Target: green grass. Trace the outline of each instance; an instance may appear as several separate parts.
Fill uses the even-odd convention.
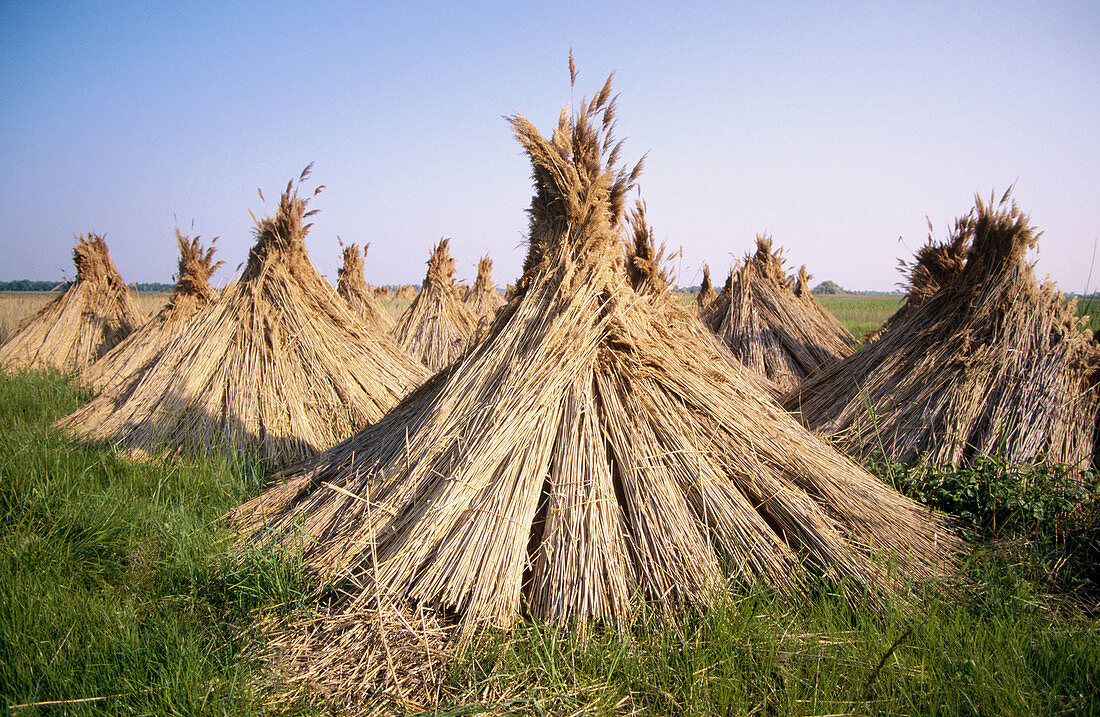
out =
[[[283,577],[262,565],[238,565],[223,558],[232,535],[215,520],[259,487],[262,474],[258,467],[221,458],[207,463],[172,462],[139,464],[118,458],[109,450],[74,449],[48,424],[76,407],[82,398],[61,376],[0,378],[0,701],[9,704],[96,699],[64,706],[64,714],[253,714],[252,667],[239,661],[237,633],[260,596],[273,603],[288,596],[273,588]],[[14,713],[37,714],[31,707]]]
[[[883,477],[927,505],[952,510],[976,547],[964,560],[958,581],[930,588],[908,605],[898,601],[877,609],[867,605],[852,606],[824,583],[805,599],[791,600],[756,587],[707,609],[686,609],[670,621],[642,615],[631,634],[604,632],[589,637],[532,623],[477,649],[462,662],[457,674],[462,684],[479,686],[474,693],[487,703],[509,704],[524,711],[552,714],[617,714],[635,709],[644,714],[724,715],[729,714],[1100,714],[1100,504],[1100,481],[1086,473],[1083,482],[1055,469],[1046,472],[987,459],[972,468],[932,470],[877,464]]]
[[[1079,316],[1089,316],[1089,321],[1084,325],[1095,333],[1100,332],[1100,298],[1093,296],[1078,298],[1077,312]]]
[[[490,632],[457,660],[446,688],[449,699],[439,713],[594,714],[1022,714],[1100,713],[1100,605],[1096,586],[1100,552],[1094,499],[1089,491],[1067,491],[1063,480],[991,464],[967,473],[915,474],[891,465],[878,468],[883,477],[933,505],[972,515],[968,528],[975,542],[958,583],[929,590],[917,604],[850,605],[825,583],[804,598],[789,599],[762,588],[749,588],[708,609],[687,608],[671,619],[641,614],[627,635],[605,630],[582,632],[526,623],[511,632]],[[255,686],[258,667],[242,658],[242,637],[255,612],[306,605],[310,588],[299,564],[253,551],[239,561],[227,557],[233,536],[216,518],[259,490],[264,478],[258,466],[213,456],[209,461],[132,463],[106,449],[75,448],[48,425],[87,399],[58,375],[0,378],[0,705],[97,699],[18,709],[12,714],[262,714],[262,696]],[[308,712],[305,706],[282,705],[289,714]]]
[[[522,706],[526,712],[553,714],[614,714],[618,713],[715,715],[738,714],[1019,714],[1092,713],[1099,709],[1100,643],[1095,624],[1062,619],[1045,598],[1012,578],[1002,578],[981,596],[955,600],[932,594],[910,612],[895,603],[879,614],[853,607],[823,586],[806,600],[788,600],[757,589],[705,611],[687,610],[665,629],[652,622],[624,636],[610,631],[588,638],[531,624],[464,661],[459,673],[462,683],[482,686],[483,694],[496,690],[491,702]],[[965,569],[973,578],[985,581],[1002,562],[987,554],[976,554]]]
[[[821,305],[833,314],[849,331],[857,340],[861,340],[868,333],[877,329],[899,308],[904,298],[900,295],[819,295],[815,296]]]

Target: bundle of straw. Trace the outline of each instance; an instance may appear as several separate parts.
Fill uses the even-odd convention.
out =
[[[149,319],[148,315],[141,307],[133,290],[126,286],[109,254],[106,244],[100,236],[90,233],[78,237],[73,252],[77,275],[65,291],[24,322],[19,328],[0,348],[0,369],[26,371],[53,368],[66,372],[82,372]]]
[[[1012,462],[1050,462],[1083,468],[1092,464],[1098,401],[1097,380],[1100,375],[1100,353],[1089,332],[1081,329],[1074,302],[1067,302],[1052,284],[1039,285],[1026,252],[1037,245],[1038,234],[1006,192],[998,204],[977,198],[975,208],[958,221],[948,247],[969,246],[964,267],[946,273],[946,283],[902,318],[869,347],[815,374],[784,400],[806,425],[830,436],[853,455],[877,454],[908,464],[960,465],[988,453]]]
[[[281,197],[276,215],[256,221],[256,241],[241,277],[216,302],[181,329],[152,362],[115,390],[106,392],[58,423],[84,441],[109,441],[137,454],[175,452],[198,454],[223,448],[245,451],[274,463],[298,460],[330,446],[378,417],[427,377],[427,372],[384,335],[369,331],[312,265],[305,248],[307,204],[292,181]]]
[[[703,269],[703,277],[699,292],[694,299],[692,306],[694,311],[701,317],[705,314],[707,309],[718,295],[713,287],[710,274],[709,265],[704,264]]]
[[[392,329],[393,323],[388,313],[384,310],[374,292],[368,289],[364,276],[364,260],[371,244],[365,244],[361,254],[357,244],[351,244],[344,248],[341,242],[343,262],[338,271],[337,293],[344,299],[370,330],[384,335]]]
[[[735,261],[731,267],[723,286],[721,290],[716,293],[711,301],[701,309],[700,318],[703,324],[709,328],[720,325],[725,312],[729,304],[735,278],[740,268],[739,262]]]
[[[522,115],[509,120],[534,167],[535,194],[530,209],[529,250],[515,296],[476,345],[373,425],[341,444],[281,476],[282,482],[231,514],[250,545],[302,545],[307,565],[348,593],[333,609],[338,614],[409,601],[454,615],[466,629],[483,624],[509,625],[525,606],[530,615],[550,622],[594,618],[616,623],[632,614],[640,598],[659,610],[672,610],[679,600],[704,600],[731,584],[766,583],[786,592],[808,587],[810,575],[828,576],[854,599],[904,589],[874,554],[896,560],[906,580],[945,575],[958,543],[927,510],[892,490],[803,428],[758,389],[746,370],[725,364],[708,339],[680,327],[696,320],[687,310],[635,290],[635,279],[645,288],[653,272],[627,273],[620,231],[625,196],[642,168],[618,168],[610,80],[575,115],[564,110],[549,141]]]
[[[219,293],[210,286],[209,279],[224,262],[213,262],[214,247],[204,250],[198,236],[191,239],[181,234],[177,228],[175,232],[177,246],[180,252],[177,282],[167,303],[154,317],[88,368],[82,376],[83,381],[97,392],[101,392],[126,381],[132,374],[143,369],[190,320],[194,315],[214,302]]]
[[[504,300],[497,291],[492,281],[492,261],[487,255],[482,257],[478,264],[478,270],[476,279],[465,300],[469,307],[480,320],[492,320],[496,313],[504,304]]]
[[[629,217],[629,237],[625,244],[624,263],[626,275],[630,285],[639,295],[650,301],[654,309],[663,316],[663,321],[677,332],[691,334],[694,340],[708,344],[721,363],[750,380],[766,395],[777,400],[786,393],[780,387],[762,375],[755,372],[746,372],[744,366],[722,341],[703,325],[694,311],[685,311],[683,305],[670,289],[669,270],[663,266],[665,259],[665,244],[657,245],[653,233],[646,220],[644,202],[639,200]]]
[[[478,327],[479,319],[469,307],[457,297],[454,276],[454,259],[450,256],[448,239],[442,239],[431,254],[426,276],[420,292],[394,325],[392,334],[399,346],[421,361],[433,372],[441,370],[463,353]]]
[[[938,242],[930,235],[927,242],[917,251],[915,259],[911,263],[899,259],[899,270],[906,279],[899,285],[906,293],[903,303],[894,314],[887,319],[883,326],[866,336],[865,340],[869,343],[874,341],[893,326],[904,321],[909,314],[933,296],[939,289],[955,280],[964,268],[969,247],[969,233],[962,230],[957,221],[955,230],[947,241]]]
[[[810,373],[851,353],[855,340],[837,321],[827,319],[811,297],[807,300],[795,295],[783,267],[782,251],[772,251],[772,240],[766,236],[758,236],[756,254],[747,257],[728,285],[710,307],[705,318],[711,328],[742,363],[775,383],[784,391],[792,390]]]

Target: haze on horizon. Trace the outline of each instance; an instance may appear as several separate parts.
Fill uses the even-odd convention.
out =
[[[126,281],[170,282],[176,269],[173,227],[217,241],[218,285],[232,280],[253,242],[251,217],[272,212],[280,190],[311,161],[315,167],[306,187],[327,186],[310,206],[320,210],[307,243],[316,268],[334,280],[341,240],[370,245],[365,276],[373,284],[420,283],[430,249],[442,236],[451,237],[459,278],[472,282],[479,256],[490,254],[498,286],[513,281],[522,266],[531,170],[503,117],[521,112],[548,134],[570,93],[567,54],[572,48],[579,73],[574,100],[594,94],[613,70],[624,162],[646,156],[640,187],[655,234],[677,254],[671,265],[680,285],[698,284],[705,261],[720,284],[732,260],[752,251],[755,234],[766,232],[785,250],[791,272],[804,263],[815,277],[854,290],[892,290],[899,279],[896,265],[926,241],[929,220],[942,240],[976,194],[1000,196],[1007,187],[1041,231],[1038,277],[1049,275],[1067,292],[1093,290],[1100,282],[1090,263],[1100,227],[1100,6],[1095,3],[844,3],[739,7],[734,4],[567,3],[530,7],[501,3],[367,5],[264,3],[136,4],[0,1],[0,168],[0,280],[71,278],[74,233],[102,233]]]

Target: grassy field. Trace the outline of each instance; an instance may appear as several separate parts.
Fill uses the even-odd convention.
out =
[[[845,294],[829,296],[816,296],[819,303],[841,321],[853,336],[860,340],[868,333],[880,327],[890,315],[894,313],[901,304],[903,299],[902,295],[885,294],[879,295]]]
[[[1089,297],[1078,299],[1078,303],[1077,312],[1079,316],[1088,316],[1090,321],[1085,325],[1095,333],[1100,332],[1100,298]]]
[[[824,583],[805,598],[788,598],[751,587],[706,610],[686,609],[670,621],[642,615],[629,633],[572,631],[528,623],[509,633],[487,632],[453,665],[440,714],[877,714],[1094,714],[1100,711],[1100,601],[1097,586],[1100,545],[1093,494],[1052,477],[1035,493],[1035,473],[1017,472],[992,462],[975,470],[928,477],[885,467],[883,478],[959,515],[974,544],[957,582],[928,589],[917,604],[849,605]],[[76,448],[48,426],[87,399],[59,375],[0,377],[0,705],[14,715],[56,714],[251,715],[263,713],[262,666],[243,658],[241,635],[260,613],[309,609],[310,584],[296,563],[250,552],[244,561],[230,558],[233,537],[217,517],[262,488],[262,468],[213,455],[207,461],[134,464],[105,449]],[[324,707],[282,704],[274,711],[292,714],[329,714]]]

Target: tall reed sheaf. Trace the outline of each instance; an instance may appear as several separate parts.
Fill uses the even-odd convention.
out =
[[[958,221],[943,253],[948,259],[936,280],[944,283],[923,299],[918,282],[913,285],[913,307],[894,321],[879,339],[865,349],[813,375],[786,398],[785,403],[808,426],[829,435],[853,455],[879,454],[906,464],[960,465],[990,453],[1011,462],[1051,462],[1083,469],[1094,463],[1094,432],[1097,420],[1100,353],[1090,332],[1081,329],[1074,302],[1067,303],[1053,284],[1038,284],[1026,253],[1037,245],[1039,234],[1007,194],[997,203],[976,197],[976,207]],[[917,269],[933,264],[927,259],[932,242],[918,255]],[[961,267],[956,259],[964,247],[966,260]]]
[[[965,267],[971,235],[964,225],[969,219],[965,217],[956,221],[955,230],[946,242],[936,242],[930,234],[927,242],[917,252],[913,261],[899,260],[899,269],[906,279],[899,285],[906,293],[903,304],[886,321],[882,327],[866,336],[868,342],[874,341],[893,326],[902,322],[909,314],[931,298],[938,290],[954,281]]]
[[[476,280],[466,299],[466,303],[481,321],[491,321],[499,309],[504,305],[505,301],[497,291],[492,279],[492,260],[487,256],[483,256],[479,262]]]
[[[277,212],[256,222],[256,240],[243,273],[208,309],[199,312],[152,361],[115,389],[106,392],[58,423],[85,442],[108,441],[137,454],[184,453],[201,455],[222,448],[245,452],[276,464],[300,460],[330,446],[376,419],[425,378],[428,373],[383,335],[369,331],[311,264],[305,246],[308,198],[301,197],[292,181],[280,198]]]
[[[718,295],[713,286],[710,273],[709,265],[703,265],[703,276],[699,292],[695,298],[692,305],[693,310],[701,317],[705,314],[706,310]]]
[[[100,236],[90,233],[78,237],[73,253],[77,276],[64,292],[23,323],[0,348],[0,369],[28,371],[55,368],[64,372],[83,372],[98,359],[148,320],[148,315],[141,307],[133,290],[126,286],[109,254],[106,244]]]
[[[342,248],[342,265],[337,272],[338,277],[337,292],[372,331],[387,334],[392,328],[393,322],[373,292],[368,288],[364,276],[364,260],[370,247],[369,243],[364,245],[361,254],[357,243]]]
[[[420,360],[433,372],[441,370],[463,353],[478,327],[478,317],[458,296],[454,279],[455,263],[449,252],[449,239],[442,239],[431,254],[425,279],[420,291],[394,325],[392,334],[398,345],[415,358]]]
[[[199,237],[189,238],[181,234],[177,228],[175,232],[177,246],[180,252],[177,281],[167,303],[154,317],[88,368],[82,376],[84,382],[98,392],[120,385],[155,359],[173,337],[199,312],[212,304],[218,298],[218,292],[210,286],[209,278],[224,262],[213,262],[214,246],[204,250]]]
[[[855,340],[839,323],[818,306],[811,295],[798,296],[792,289],[792,282],[786,274],[781,250],[773,250],[771,238],[758,235],[756,249],[731,276],[728,286],[708,307],[705,319],[711,329],[741,362],[779,387],[782,392],[789,391],[815,370],[850,354]]]
[[[381,421],[283,476],[280,484],[236,510],[232,516],[250,545],[297,541],[311,570],[337,582],[344,594],[333,615],[397,604],[416,604],[451,613],[464,627],[511,624],[523,611],[550,622],[597,619],[620,625],[644,599],[657,611],[673,610],[677,601],[703,601],[732,585],[763,581],[782,591],[801,591],[812,574],[828,576],[853,599],[903,590],[902,583],[873,555],[888,556],[904,567],[905,580],[943,576],[959,543],[926,510],[890,489],[804,429],[763,393],[748,373],[724,361],[685,309],[633,286],[624,262],[622,231],[624,199],[642,168],[619,168],[610,81],[575,113],[564,110],[549,141],[522,115],[509,120],[533,167],[535,192],[529,212],[529,251],[515,295],[477,345],[388,413]],[[345,633],[311,631],[309,658],[329,667],[371,659],[361,651],[337,656],[324,651]]]

